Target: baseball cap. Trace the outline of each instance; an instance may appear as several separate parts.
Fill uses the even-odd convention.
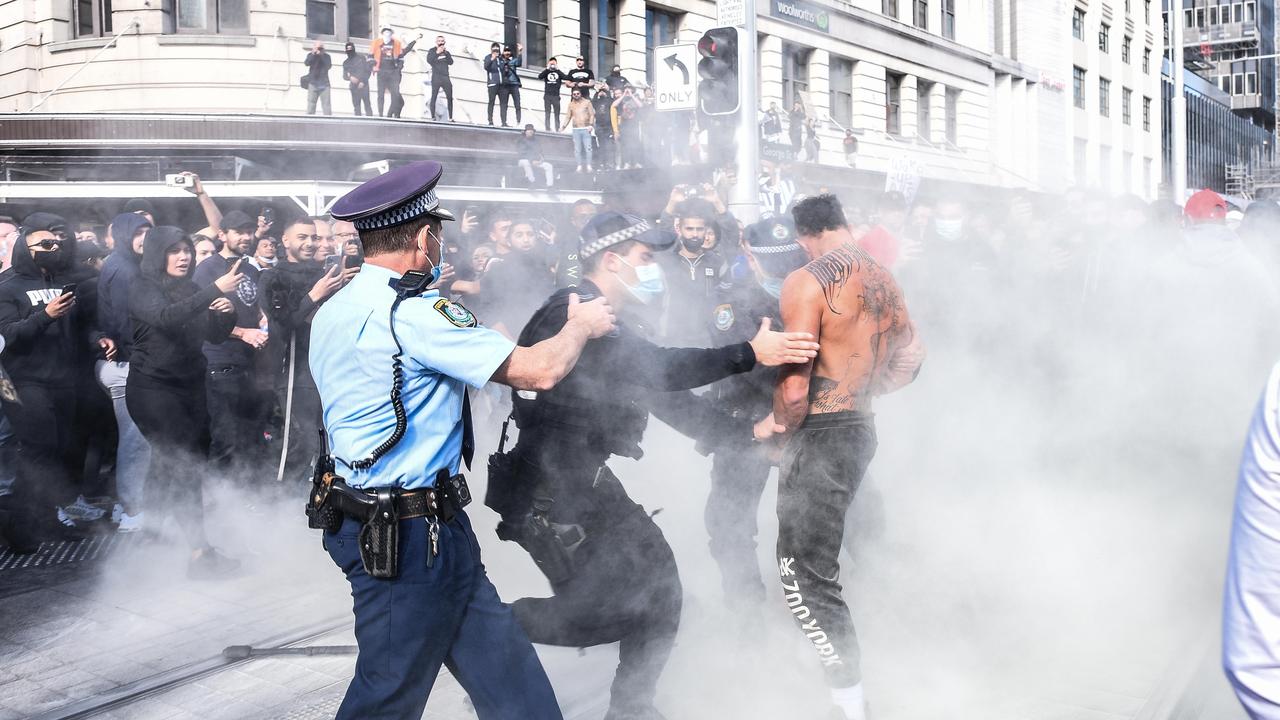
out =
[[[1187,201],[1184,207],[1184,213],[1187,218],[1200,221],[1209,220],[1221,220],[1225,218],[1228,208],[1227,201],[1211,189],[1203,189],[1192,195]]]
[[[258,226],[257,220],[243,212],[238,210],[232,210],[224,215],[220,224],[222,230],[255,231]]]

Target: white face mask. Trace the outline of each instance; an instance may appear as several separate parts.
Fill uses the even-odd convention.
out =
[[[382,31],[382,37],[384,41],[390,41],[393,35],[392,31]]]

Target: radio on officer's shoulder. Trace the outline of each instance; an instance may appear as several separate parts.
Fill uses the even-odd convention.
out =
[[[400,299],[415,297],[426,291],[433,281],[433,277],[431,273],[414,270],[408,270],[398,280],[394,281],[393,288]]]

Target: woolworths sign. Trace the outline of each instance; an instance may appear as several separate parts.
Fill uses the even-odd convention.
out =
[[[826,33],[830,31],[830,17],[827,9],[804,0],[770,0],[771,16],[778,19],[820,31]]]

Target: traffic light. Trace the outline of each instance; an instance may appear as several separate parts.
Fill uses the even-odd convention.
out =
[[[703,113],[714,116],[735,114],[739,108],[738,30],[734,27],[719,27],[706,31],[696,45],[701,58],[698,64],[699,86],[699,107]]]

